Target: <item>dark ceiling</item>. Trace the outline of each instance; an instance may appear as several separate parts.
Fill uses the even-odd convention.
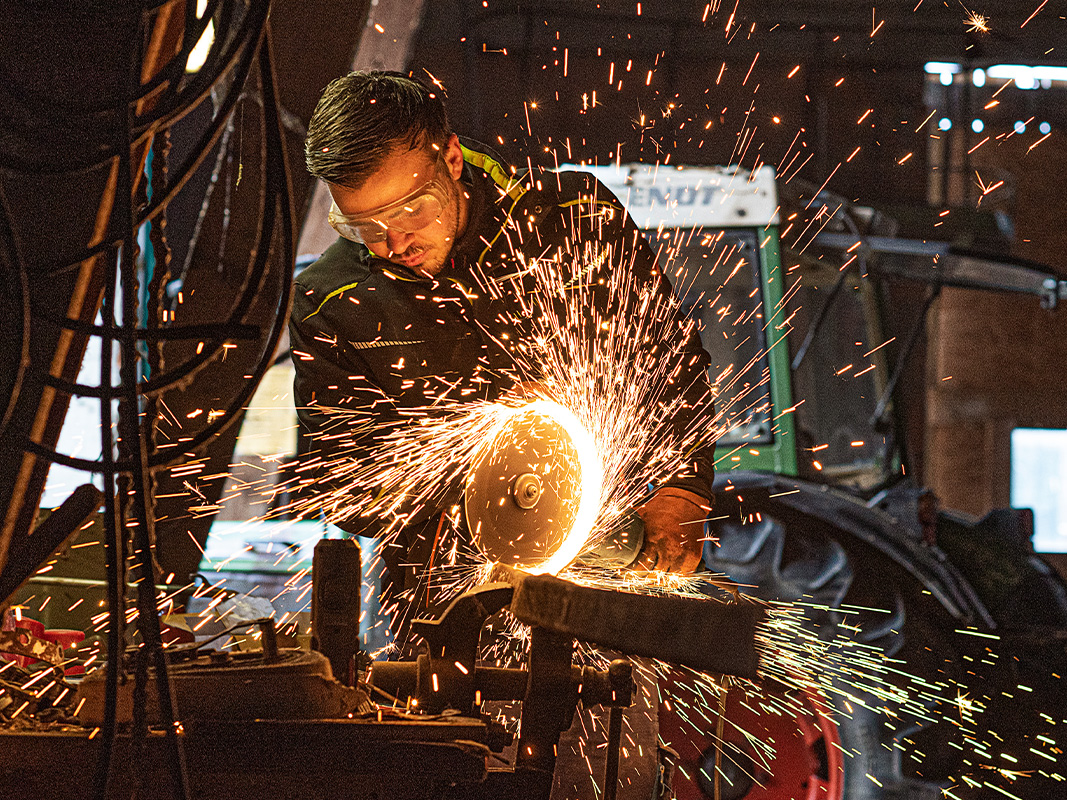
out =
[[[622,160],[670,160],[674,163],[767,163],[782,167],[792,145],[812,156],[804,175],[820,183],[840,165],[833,182],[840,193],[870,201],[925,202],[927,190],[927,131],[915,130],[929,113],[924,92],[924,61],[960,61],[974,67],[997,63],[1067,63],[1057,44],[1067,41],[1067,22],[1058,9],[1035,0],[998,2],[990,9],[964,7],[960,0],[912,0],[878,3],[837,0],[771,3],[767,0],[664,0],[591,2],[471,0],[437,0],[427,5],[410,66],[418,73],[434,75],[447,89],[455,129],[501,148],[504,156],[517,161],[548,151],[561,160],[615,160],[623,143]],[[956,114],[963,120],[979,97],[952,97]],[[987,30],[973,30],[983,13]],[[858,147],[865,158],[848,160]],[[750,145],[740,158],[746,134]]]
[[[517,54],[536,44],[543,27],[572,37],[568,45],[576,49],[595,49],[613,40],[636,52],[669,51],[689,55],[719,50],[726,44],[725,27],[732,15],[730,48],[764,47],[774,49],[765,56],[786,58],[822,46],[839,36],[837,51],[852,57],[886,65],[910,65],[932,60],[1019,61],[1026,63],[1067,63],[1067,52],[1056,52],[1067,33],[1067,22],[1061,9],[1033,0],[999,0],[983,7],[946,0],[914,0],[878,2],[847,0],[776,2],[765,0],[717,1],[710,5],[700,0],[657,0],[617,2],[483,2],[474,0],[432,3],[427,13],[442,33],[450,21],[462,27],[470,38],[484,38],[491,48],[506,48]],[[987,31],[973,31],[978,18],[984,19]]]

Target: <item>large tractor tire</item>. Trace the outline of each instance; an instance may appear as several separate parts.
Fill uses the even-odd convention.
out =
[[[684,680],[666,689],[667,701],[660,715],[661,734],[680,755],[674,785],[678,800],[932,800],[943,797],[974,798],[1001,795],[989,783],[1010,787],[1011,780],[959,747],[958,697],[981,699],[985,707],[1018,683],[1018,676],[978,663],[995,663],[984,648],[988,641],[958,634],[959,630],[989,631],[992,621],[971,589],[937,552],[925,547],[892,518],[848,496],[819,486],[767,476],[733,473],[717,495],[715,519],[709,530],[719,541],[705,550],[706,569],[727,575],[751,597],[799,604],[805,633],[826,644],[835,663],[826,669],[813,662],[826,690],[812,693],[765,681],[760,694],[747,697],[743,688],[733,689],[723,698],[695,697]],[[882,655],[887,669],[880,675],[865,667],[850,675],[847,648],[858,646]],[[898,707],[877,698],[862,686],[868,678],[907,691],[912,700]],[[773,755],[762,754],[742,732],[773,745]],[[959,779],[967,773],[979,775],[977,788]],[[692,707],[703,704],[704,713],[694,715]],[[1062,796],[1040,788],[1043,797]],[[727,725],[718,722],[720,707]]]

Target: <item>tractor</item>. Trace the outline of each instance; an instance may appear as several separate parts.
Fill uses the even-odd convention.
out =
[[[759,599],[801,603],[806,626],[823,641],[838,635],[876,649],[899,673],[891,682],[931,686],[908,713],[897,713],[866,691],[860,678],[828,698],[792,697],[795,714],[761,713],[735,691],[716,712],[776,747],[773,760],[757,754],[745,736],[722,734],[722,725],[695,726],[679,714],[661,713],[661,736],[679,752],[674,784],[678,800],[846,800],[996,796],[1067,797],[1067,784],[1057,770],[1056,726],[1063,723],[1067,586],[1031,547],[1032,518],[1026,510],[999,509],[979,519],[938,507],[937,498],[914,479],[906,444],[907,398],[899,389],[933,303],[944,286],[1032,294],[1035,305],[1053,307],[1067,295],[1067,281],[1042,265],[955,248],[949,243],[901,238],[891,216],[797,182],[779,186],[772,169],[617,164],[587,167],[618,196],[657,253],[684,313],[697,322],[719,395],[716,497],[704,559],[706,569],[726,575]],[[918,302],[900,303],[902,289]],[[887,336],[890,321],[903,335]]]

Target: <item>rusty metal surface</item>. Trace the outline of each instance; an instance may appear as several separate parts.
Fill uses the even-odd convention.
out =
[[[57,643],[37,638],[29,630],[21,628],[9,631],[0,631],[0,652],[15,655],[31,658],[46,662],[54,666],[60,665],[64,662],[63,649]]]
[[[515,589],[510,611],[523,623],[571,635],[576,639],[633,655],[655,658],[700,670],[749,678],[757,678],[758,656],[754,641],[757,626],[766,613],[762,607],[747,603],[731,603],[674,596],[652,596],[587,587],[545,575],[533,575],[498,566],[493,578],[510,582]]]

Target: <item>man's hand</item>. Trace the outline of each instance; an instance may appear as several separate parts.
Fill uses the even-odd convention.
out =
[[[662,487],[645,503],[637,508],[636,512],[643,522],[645,530],[645,542],[641,553],[634,566],[638,569],[667,571],[689,574],[695,571],[702,561],[704,541],[704,522],[711,509],[709,501],[697,494],[686,490],[672,487]]]

